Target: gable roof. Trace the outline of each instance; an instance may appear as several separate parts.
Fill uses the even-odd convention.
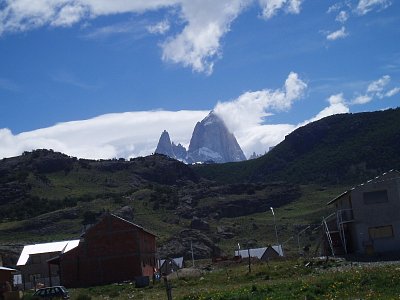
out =
[[[389,180],[400,179],[400,172],[396,170],[393,169],[365,182],[353,187],[350,189],[344,192],[328,202],[327,205],[329,205],[333,203],[352,192],[354,190],[368,184],[377,183]]]
[[[128,224],[132,226],[134,226],[147,233],[156,237],[157,236],[143,227],[139,225],[129,221],[123,218],[111,213],[105,213],[100,220],[92,226],[87,229],[81,236],[83,236],[87,233],[91,231],[92,229],[96,227],[96,225],[104,221],[105,218],[110,217],[115,218]]]
[[[240,256],[243,258],[248,258],[249,256],[249,251],[250,253],[250,257],[256,257],[260,259],[261,259],[267,249],[267,247],[263,247],[261,248],[257,248],[240,250],[236,250],[235,252],[235,256]]]
[[[14,271],[18,271],[15,269],[4,267],[0,267],[0,271],[9,271],[13,272]]]
[[[17,266],[21,266],[26,264],[28,260],[30,255],[45,253],[59,252],[64,253],[69,251],[73,249],[78,246],[80,240],[71,240],[67,241],[61,241],[57,242],[45,243],[29,245],[25,245],[17,262]]]
[[[182,268],[183,266],[183,257],[179,257],[177,258],[165,259],[161,259],[160,262],[160,268],[162,268],[162,267],[167,261],[171,261],[177,266],[179,267],[177,268]]]
[[[284,256],[283,253],[282,245],[271,245],[273,246],[269,246],[268,248],[272,248],[279,256]]]

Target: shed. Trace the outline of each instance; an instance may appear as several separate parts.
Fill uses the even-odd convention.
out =
[[[184,260],[183,257],[180,257],[176,258],[169,258],[160,260],[159,265],[159,269],[161,274],[169,274],[182,268],[183,268],[183,264]]]
[[[80,240],[70,240],[68,241],[62,241],[47,243],[33,244],[24,246],[17,263],[17,268],[21,271],[23,286],[27,289],[34,288],[36,284],[40,283],[48,286],[50,285],[59,284],[58,268],[54,266],[50,267],[47,263],[48,260],[58,256],[62,253],[65,253],[73,249],[78,246]]]

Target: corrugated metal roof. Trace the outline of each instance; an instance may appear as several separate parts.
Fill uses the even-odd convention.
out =
[[[17,266],[25,265],[29,259],[29,255],[36,254],[44,253],[59,252],[64,253],[69,251],[78,246],[80,240],[72,240],[68,241],[64,241],[48,243],[37,244],[29,245],[24,246],[18,261]]]
[[[169,261],[171,260],[180,268],[184,267],[183,266],[183,257],[177,257],[179,258],[165,259],[161,259],[159,262],[159,267],[161,268],[166,261],[169,260]]]
[[[139,225],[127,220],[112,213],[106,213],[100,220],[91,226],[81,235],[82,237],[86,235],[86,233],[90,232],[96,225],[102,222],[105,217],[110,216],[116,218],[120,220],[136,227],[147,233],[157,237],[155,234],[149,231],[143,227]]]
[[[250,257],[256,257],[260,259],[261,259],[267,248],[268,247],[264,247],[262,248],[256,248],[252,249],[236,250],[235,252],[235,256],[239,256],[239,255],[243,258],[248,258],[249,256],[249,251],[250,253]]]
[[[0,271],[18,271],[15,269],[3,267],[0,267]]]
[[[382,178],[393,176],[395,177],[389,179],[389,180],[396,179],[400,178],[400,172],[396,170],[393,169],[389,171],[384,173],[381,175],[377,176],[373,179],[371,179],[352,188],[344,192],[338,196],[328,202],[327,205],[329,205],[335,202],[339,199],[346,195],[352,191],[367,184],[376,183],[382,181],[386,181]]]
[[[283,252],[282,245],[272,245],[271,248],[276,251],[279,255],[279,256],[283,256]]]
[[[178,267],[181,268],[183,267],[183,257],[179,257],[177,258],[173,258],[173,260]]]

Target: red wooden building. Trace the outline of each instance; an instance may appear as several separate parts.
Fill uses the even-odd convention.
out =
[[[142,227],[121,218],[112,214],[106,214],[99,222],[91,227],[84,233],[78,246],[70,251],[49,262],[52,264],[58,264],[60,268],[60,278],[61,284],[67,287],[83,287],[99,285],[129,280],[133,280],[137,277],[144,276],[152,276],[156,261],[155,255],[156,249],[155,235],[149,232]]]

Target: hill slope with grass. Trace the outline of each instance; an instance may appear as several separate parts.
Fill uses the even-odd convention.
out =
[[[245,162],[220,165],[210,165],[198,166],[194,169],[199,175],[209,179],[224,182],[258,182],[285,181],[296,183],[346,184],[359,182],[373,177],[391,169],[400,169],[400,108],[382,111],[350,114],[334,115],[306,125],[297,129],[285,137],[283,141],[262,157]]]

